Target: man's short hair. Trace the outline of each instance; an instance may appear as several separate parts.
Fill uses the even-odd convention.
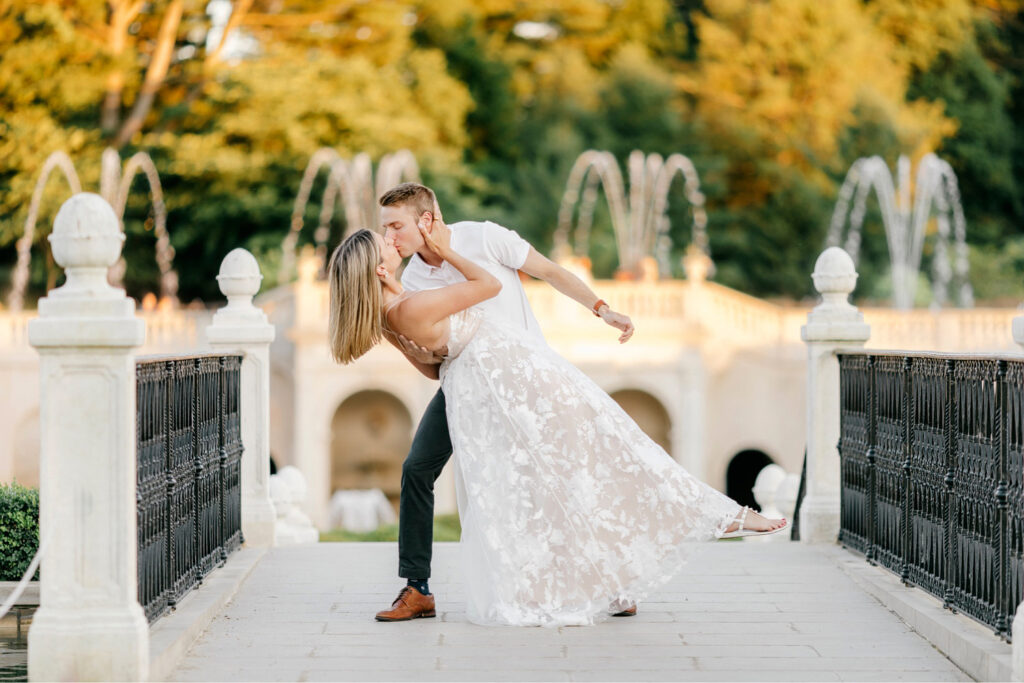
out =
[[[380,196],[379,203],[381,207],[394,206],[407,206],[413,209],[417,219],[425,212],[434,213],[435,193],[429,188],[417,183],[408,182],[397,185]]]

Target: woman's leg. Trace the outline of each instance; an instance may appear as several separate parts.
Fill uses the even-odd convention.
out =
[[[759,532],[772,531],[786,526],[787,522],[784,518],[776,519],[769,519],[748,508],[744,508],[734,522],[726,529],[725,533],[733,532],[742,529]]]

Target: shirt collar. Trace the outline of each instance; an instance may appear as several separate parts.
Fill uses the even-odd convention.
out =
[[[436,267],[429,264],[420,256],[417,251],[410,257],[409,266],[415,264],[415,267],[425,269],[429,275],[433,275],[443,270],[449,270],[453,268],[447,261],[442,261],[441,265]],[[457,241],[456,236],[462,232],[455,228],[460,224],[456,223],[448,226],[452,231],[452,236],[451,238],[453,243]]]
[[[424,269],[428,274],[432,275],[444,269],[448,265],[447,261],[443,261],[439,266],[433,266],[427,263],[417,252],[410,257],[410,265],[415,264],[415,268]]]

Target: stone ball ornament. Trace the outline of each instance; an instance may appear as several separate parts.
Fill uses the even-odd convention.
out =
[[[229,300],[233,297],[252,297],[258,292],[263,278],[257,260],[247,249],[237,248],[227,254],[222,261],[217,279],[220,290]]]
[[[832,294],[848,295],[853,292],[858,276],[853,260],[847,252],[839,247],[829,247],[821,253],[816,262],[812,277],[816,290],[823,295]]]
[[[100,196],[93,193],[78,193],[63,203],[55,219],[53,231],[48,237],[56,263],[65,269],[94,268],[107,269],[118,261],[125,238],[118,219],[109,203]]]

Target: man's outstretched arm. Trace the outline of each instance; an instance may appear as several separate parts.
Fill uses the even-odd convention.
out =
[[[529,275],[546,282],[565,295],[573,299],[592,311],[600,299],[580,278],[539,253],[535,248],[531,247],[528,255],[521,269]],[[627,342],[634,332],[634,326],[629,317],[613,310],[607,304],[603,304],[595,311],[605,323],[621,331],[620,343]]]

